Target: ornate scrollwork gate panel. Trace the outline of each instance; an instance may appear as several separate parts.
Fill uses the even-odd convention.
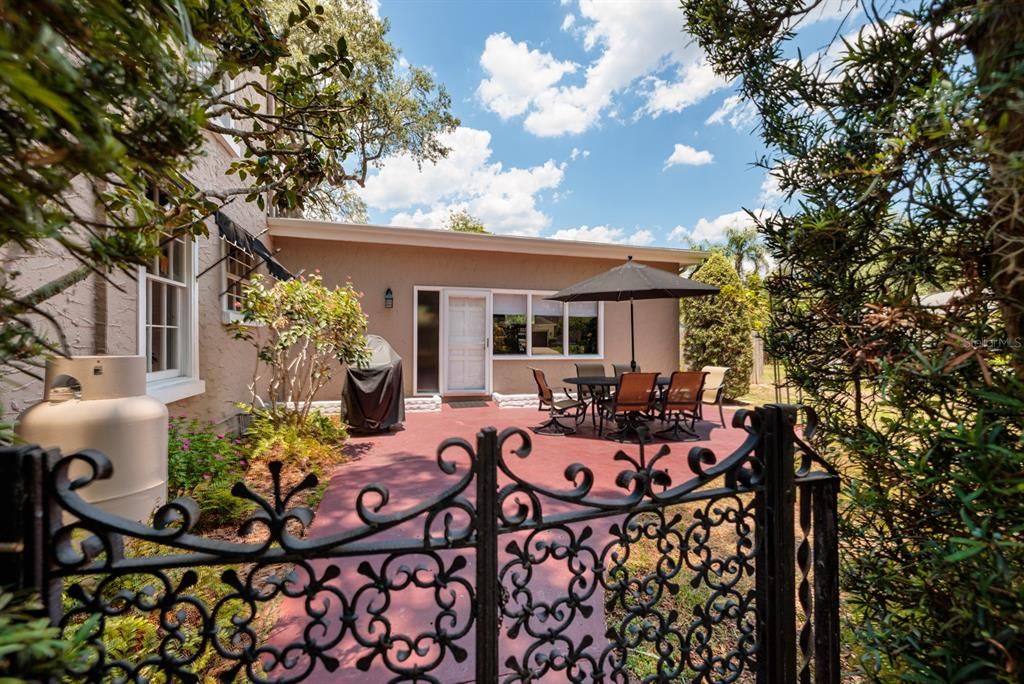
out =
[[[517,474],[517,464],[530,457],[530,436],[519,429],[481,431],[475,445],[454,438],[439,446],[435,465],[444,478],[441,492],[397,511],[384,484],[366,485],[355,498],[356,525],[307,537],[312,512],[294,503],[296,494],[317,484],[311,477],[285,492],[278,466],[272,466],[273,494],[264,498],[241,483],[232,491],[257,507],[233,542],[194,533],[199,510],[189,498],[168,503],[147,526],[111,516],[85,502],[78,493],[92,481],[111,475],[109,460],[89,450],[65,457],[35,448],[8,449],[0,460],[0,480],[17,483],[10,493],[20,514],[0,526],[0,549],[14,548],[2,577],[43,591],[53,621],[83,636],[88,656],[69,681],[198,681],[194,673],[216,671],[223,681],[330,681],[344,673],[355,681],[476,682],[838,682],[836,475],[807,445],[814,428],[812,413],[801,438],[796,435],[796,407],[772,406],[737,414],[735,426],[747,431],[745,443],[724,458],[698,446],[670,469],[669,447],[616,454],[623,467],[614,483],[598,483],[591,469],[579,463],[562,472],[563,483],[531,482]],[[92,474],[72,481],[69,467],[77,460]]]

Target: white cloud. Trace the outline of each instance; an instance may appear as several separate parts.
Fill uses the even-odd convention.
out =
[[[725,84],[708,66],[700,49],[683,29],[683,16],[675,0],[658,0],[644,3],[641,12],[634,3],[580,0],[576,35],[582,36],[584,49],[597,53],[584,70],[582,82],[570,82],[566,77],[575,73],[575,65],[515,42],[505,34],[494,34],[487,39],[480,61],[487,75],[477,91],[484,106],[505,118],[525,114],[524,127],[537,136],[555,136],[582,132],[597,124],[604,112],[615,111],[614,97],[636,86],[645,103],[639,111],[653,115],[678,111],[699,101]],[[675,77],[670,80],[658,75],[670,70]]]
[[[775,208],[779,206],[785,198],[785,194],[780,187],[778,178],[769,172],[764,175],[761,185],[758,201],[763,207],[770,208]]]
[[[549,160],[539,165],[527,168],[505,168],[501,162],[491,162],[491,133],[462,126],[443,140],[452,151],[446,158],[433,165],[418,166],[415,160],[405,154],[385,160],[380,171],[370,177],[361,195],[370,207],[382,210],[400,210],[391,217],[391,225],[438,228],[444,225],[450,211],[460,209],[468,211],[481,220],[488,229],[496,233],[537,235],[550,224],[550,219],[536,207],[539,193],[559,187],[564,177],[565,165]]]
[[[680,225],[675,227],[669,234],[669,241],[696,243],[707,241],[713,243],[724,241],[726,230],[746,228],[753,225],[753,220],[747,212],[741,210],[720,215],[713,219],[701,218],[692,230]]]
[[[654,240],[654,234],[649,230],[643,229],[635,232],[627,239],[627,244],[638,246],[643,246],[651,244]]]
[[[727,122],[735,129],[740,130],[750,129],[755,123],[757,119],[757,111],[753,104],[744,99],[739,93],[726,98],[720,107],[705,120],[705,125],[720,124]]]
[[[591,227],[584,225],[577,228],[563,229],[557,231],[549,237],[554,239],[606,243],[621,243],[639,246],[650,245],[654,240],[654,236],[651,231],[644,229],[638,230],[628,236],[623,229],[606,226],[597,226]]]
[[[566,14],[561,25],[561,31],[569,31],[575,23],[576,18],[574,14],[570,13]]]
[[[685,165],[698,166],[712,163],[713,159],[713,155],[710,151],[704,150],[698,150],[690,146],[683,144],[675,144],[674,149],[672,153],[665,162],[664,167],[666,169],[672,166],[679,165]]]
[[[570,154],[570,159],[574,161],[578,158],[586,158],[590,156],[590,151],[585,149],[581,149],[576,147],[573,147]]]
[[[702,60],[695,63],[686,64],[678,69],[676,82],[671,82],[656,78],[651,79],[652,86],[647,95],[647,103],[642,110],[656,117],[662,114],[678,112],[702,100],[714,92],[728,85],[728,81],[716,74],[708,62]]]
[[[480,62],[490,77],[480,83],[477,93],[485,105],[504,119],[524,113],[538,95],[552,88],[563,76],[576,70],[576,65],[569,61],[560,61],[545,53],[530,49],[525,42],[515,42],[506,34],[493,34],[487,38]]]

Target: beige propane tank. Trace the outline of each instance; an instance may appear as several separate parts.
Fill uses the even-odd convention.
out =
[[[147,521],[156,507],[167,500],[168,413],[163,403],[146,395],[145,361],[143,356],[80,356],[48,360],[46,368],[44,400],[21,413],[16,431],[25,442],[47,448],[58,447],[65,455],[87,448],[103,452],[112,461],[113,473],[109,479],[95,481],[77,492],[83,497],[108,512],[137,521]],[[71,473],[72,478],[87,474],[89,467],[77,463]]]

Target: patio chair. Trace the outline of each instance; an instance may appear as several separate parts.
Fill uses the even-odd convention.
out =
[[[565,425],[559,421],[559,417],[570,417],[574,419],[577,425],[585,418],[587,405],[571,395],[567,389],[564,390],[569,398],[556,400],[542,370],[535,368],[531,368],[538,392],[539,410],[547,409],[549,414],[549,420],[538,426],[531,428],[534,433],[548,435],[564,435],[576,433],[576,427]]]
[[[602,435],[605,419],[622,422],[623,426],[618,432],[618,437],[625,437],[630,431],[634,432],[647,422],[654,397],[658,373],[627,372],[619,376],[616,392],[611,398],[602,402],[599,417],[598,433]],[[613,438],[610,433],[609,438]]]
[[[703,403],[717,404],[719,410],[721,426],[725,427],[723,404],[724,402],[724,390],[725,374],[730,370],[728,367],[706,366],[700,370],[707,374],[702,395],[702,404],[700,408],[700,418],[703,419]]]
[[[616,378],[621,377],[624,373],[635,372],[641,372],[641,369],[639,365],[636,368],[634,372],[629,363],[623,364],[613,364],[613,373]]]
[[[661,399],[661,415],[663,420],[670,423],[669,427],[656,433],[656,436],[676,441],[698,437],[693,428],[699,416],[703,388],[706,376],[706,372],[684,371],[677,371],[672,373],[669,384]]]
[[[576,363],[575,366],[578,377],[607,377],[606,369],[603,363]]]
[[[591,421],[593,425],[596,425],[598,406],[600,402],[607,398],[608,395],[607,388],[597,387],[589,388],[585,386],[579,386],[579,400],[590,403],[591,409]],[[576,373],[578,377],[607,377],[607,373],[603,363],[575,363]]]

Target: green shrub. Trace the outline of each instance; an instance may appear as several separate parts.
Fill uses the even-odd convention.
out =
[[[277,424],[271,416],[258,414],[246,432],[246,439],[251,450],[251,456],[254,461],[276,460],[319,475],[323,473],[323,466],[339,463],[343,460],[340,449],[348,436],[345,427],[314,410],[302,424]]]
[[[168,485],[171,490],[188,492],[204,482],[241,477],[247,466],[241,441],[216,428],[214,423],[181,417],[169,421]]]
[[[698,370],[706,365],[730,367],[725,384],[725,397],[731,400],[749,393],[752,362],[752,326],[749,296],[734,267],[726,257],[719,253],[713,253],[693,275],[691,279],[720,287],[720,292],[715,296],[681,299],[681,318],[686,327],[684,357],[688,367]]]
[[[0,597],[0,682],[37,681],[42,678],[61,675],[79,656],[82,643],[98,621],[98,615],[92,618],[67,639],[62,639],[60,629],[51,625],[49,619],[41,615],[42,603],[37,595],[21,593],[1,592]]]
[[[229,491],[234,483],[243,479],[248,462],[241,440],[220,431],[210,422],[181,417],[171,419],[169,425],[168,476],[169,491],[176,496],[188,495],[196,500],[203,514],[200,520],[200,526],[208,528],[239,521],[251,507],[251,503],[232,496]]]

